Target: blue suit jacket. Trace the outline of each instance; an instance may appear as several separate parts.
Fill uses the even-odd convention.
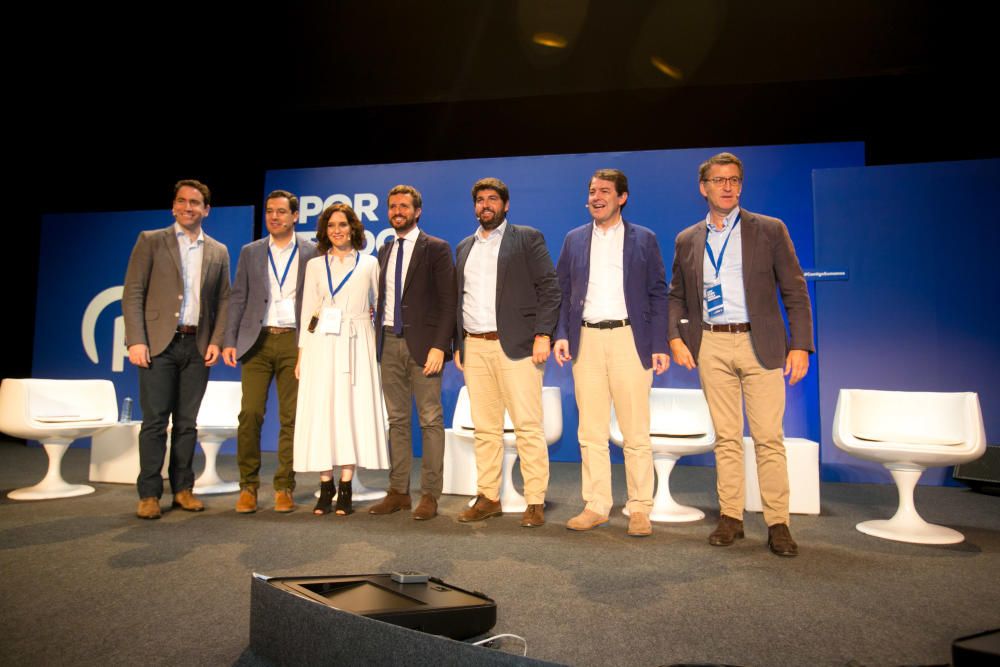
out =
[[[238,261],[236,276],[230,297],[228,318],[226,324],[223,348],[236,347],[238,358],[242,358],[252,347],[259,337],[270,300],[270,289],[269,274],[271,270],[267,252],[270,236],[265,237],[243,246]],[[316,256],[316,245],[296,237],[298,269],[296,289],[296,327],[301,323],[301,305],[306,263]]]
[[[652,354],[667,353],[667,286],[663,259],[655,234],[649,229],[623,221],[624,227],[623,257],[625,302],[638,355],[644,367],[648,369],[652,367]],[[592,222],[572,230],[566,237],[558,261],[557,274],[562,295],[562,303],[555,339],[568,339],[571,354],[575,358],[578,353],[584,306],[589,281],[591,242],[593,227]]]

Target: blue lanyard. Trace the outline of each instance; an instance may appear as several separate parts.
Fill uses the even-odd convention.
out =
[[[297,243],[293,238],[293,250],[283,273],[279,279],[278,273],[274,259],[269,245],[268,250],[268,255],[273,272],[279,286],[279,291],[283,288],[283,284],[286,279],[292,263],[297,253]]]
[[[706,250],[711,264],[715,272],[715,278],[718,279],[720,272],[725,252],[734,229],[741,219],[741,215],[738,215],[727,235],[723,245],[720,251],[718,260],[717,262],[708,239],[708,234],[706,237]]]
[[[328,281],[328,286],[332,300],[350,278],[357,267],[360,257],[360,253],[357,253],[354,267],[351,270],[342,280],[339,284],[336,289],[333,288],[331,271],[330,266],[330,262],[332,259],[332,255],[328,255],[325,262]]]

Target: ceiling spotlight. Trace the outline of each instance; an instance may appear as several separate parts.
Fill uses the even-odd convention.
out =
[[[652,56],[650,59],[651,64],[658,70],[669,77],[680,81],[683,77],[681,70],[669,64],[658,56]]]
[[[534,43],[542,46],[553,48],[564,48],[567,46],[568,42],[566,38],[556,33],[548,32],[538,32],[533,35],[532,40]]]

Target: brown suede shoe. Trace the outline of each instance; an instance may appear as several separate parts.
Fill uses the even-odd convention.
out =
[[[172,507],[179,507],[185,511],[194,512],[199,512],[204,511],[205,507],[203,503],[194,497],[190,489],[185,489],[174,494]]]
[[[580,514],[572,518],[567,522],[566,527],[571,530],[580,531],[588,531],[609,521],[609,516],[599,514],[589,509],[585,509]]]
[[[140,498],[136,514],[138,518],[153,520],[161,518],[161,510],[159,504],[159,499],[155,497]]]
[[[743,521],[724,515],[720,515],[719,523],[716,528],[710,535],[708,539],[709,543],[714,546],[729,546],[738,538],[742,539],[744,536]]]
[[[417,506],[413,511],[411,516],[415,520],[428,520],[434,518],[437,514],[437,501],[432,494],[423,494]]]
[[[281,513],[289,513],[294,511],[297,507],[294,501],[291,490],[287,489],[275,490],[274,511]]]
[[[412,501],[409,493],[401,493],[390,489],[386,496],[376,504],[370,507],[368,511],[370,514],[381,515],[389,514],[397,511],[401,509],[410,509]]]
[[[468,508],[459,514],[457,518],[458,522],[471,522],[484,520],[492,517],[499,516],[503,513],[500,500],[490,500],[482,495],[478,495],[473,506]]]
[[[545,524],[544,513],[544,504],[530,504],[525,511],[520,522],[521,527],[539,527]]]
[[[235,508],[236,513],[254,513],[257,509],[257,489],[252,487],[245,487],[241,489]]]
[[[647,513],[638,511],[631,511],[626,535],[638,537],[651,535],[652,531],[651,523]]]
[[[779,556],[788,557],[793,557],[798,555],[797,543],[794,541],[786,524],[776,524],[769,527],[768,546],[771,552]]]

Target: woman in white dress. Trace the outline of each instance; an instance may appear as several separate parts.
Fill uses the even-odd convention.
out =
[[[330,512],[334,493],[333,468],[340,466],[340,482],[337,491],[336,514],[345,515],[352,513],[351,484],[356,466],[372,469],[385,469],[389,467],[384,406],[375,351],[375,337],[371,314],[378,287],[378,264],[375,258],[360,252],[365,242],[364,229],[353,209],[345,204],[334,204],[324,210],[318,221],[317,234],[319,255],[307,263],[304,281],[298,362],[296,368],[299,385],[294,443],[294,468],[296,472],[320,472],[321,492],[313,513],[321,516]]]

